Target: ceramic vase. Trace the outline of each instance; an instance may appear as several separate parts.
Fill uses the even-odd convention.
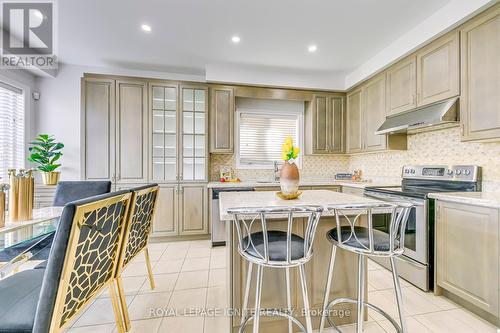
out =
[[[294,194],[298,192],[299,184],[299,171],[297,166],[295,163],[291,163],[286,160],[281,169],[280,176],[280,182],[281,192],[285,195],[290,195]]]

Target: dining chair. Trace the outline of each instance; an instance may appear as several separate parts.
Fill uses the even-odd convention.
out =
[[[68,203],[63,210],[50,254],[46,269],[35,269],[23,271],[0,281],[0,332],[18,332],[55,333],[63,331],[81,312],[85,306],[97,297],[108,286],[118,332],[124,332],[123,320],[114,281],[124,235],[129,206],[132,194],[128,191],[119,191]]]
[[[149,238],[151,232],[154,215],[158,198],[159,188],[158,184],[152,184],[130,189],[132,195],[130,213],[126,223],[125,232],[122,249],[116,274],[116,280],[126,331],[130,330],[130,322],[121,273],[134,258],[142,252],[144,253],[146,267],[148,272],[150,287],[154,289],[155,285],[148,248]]]
[[[111,181],[60,181],[57,185],[53,202],[53,206],[64,206],[66,203],[90,197],[107,193],[111,192]]]

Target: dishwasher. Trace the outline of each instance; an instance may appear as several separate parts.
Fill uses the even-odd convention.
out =
[[[212,246],[221,246],[225,245],[226,241],[226,230],[225,221],[221,221],[220,217],[219,196],[221,192],[233,192],[254,191],[254,188],[216,188],[212,189],[212,200],[211,223],[211,238]]]

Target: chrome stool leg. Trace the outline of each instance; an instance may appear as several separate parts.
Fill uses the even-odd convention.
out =
[[[262,287],[263,273],[263,267],[259,265],[258,264],[257,271],[256,285],[255,292],[255,310],[253,326],[253,333],[258,333],[259,331],[260,310],[261,296]]]
[[[399,278],[395,261],[395,257],[390,257],[391,267],[396,296],[398,308],[402,333],[407,333],[406,319],[405,316],[403,304],[403,297],[401,292],[401,288]]]
[[[290,315],[292,315],[291,297],[291,293],[290,274],[290,269],[291,268],[287,267],[285,272],[286,276],[286,283],[287,303],[287,309]],[[293,333],[293,324],[291,320],[291,319],[288,320],[288,324],[289,330],[288,328],[289,333]]]
[[[240,327],[242,327],[248,316],[248,304],[249,294],[251,282],[253,265],[251,262],[248,262],[248,269],[246,283],[245,288],[245,292],[243,302],[241,317]]]
[[[301,283],[302,288],[303,302],[305,314],[306,324],[306,332],[308,333],[312,333],[312,325],[310,309],[308,296],[306,278],[305,272],[304,265],[300,265],[299,268]]]
[[[365,270],[366,262],[364,256],[358,253],[358,279],[357,284],[358,282],[357,301],[357,316],[356,333],[363,333],[364,316],[364,312],[365,308],[364,304],[365,282]]]
[[[319,333],[323,333],[326,317],[327,319],[328,313],[328,303],[330,291],[331,283],[333,276],[336,252],[336,246],[333,245],[332,248],[329,265],[328,272],[327,280],[326,282],[324,298],[321,317],[319,329]]]

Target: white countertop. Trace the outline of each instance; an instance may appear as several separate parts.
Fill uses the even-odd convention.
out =
[[[2,234],[16,230],[25,228],[28,226],[34,225],[39,223],[60,217],[63,211],[63,207],[44,207],[46,208],[33,209],[32,219],[28,220],[17,221],[13,222],[9,221],[8,213],[6,217],[6,222],[4,227],[0,228],[0,234]]]
[[[334,180],[326,179],[322,180],[314,179],[309,180],[305,179],[300,181],[300,186],[340,186],[356,188],[363,189],[368,186],[398,186],[401,184],[387,183],[381,182],[359,181],[358,182],[343,180]],[[260,182],[256,180],[249,180],[251,181],[231,182],[225,182],[213,181],[208,183],[207,188],[230,188],[249,187],[253,188],[258,187],[278,187],[280,186],[279,182]]]
[[[266,207],[291,207],[299,205],[316,205],[324,207],[331,205],[361,204],[366,203],[380,203],[381,201],[353,195],[326,190],[305,190],[298,199],[290,200],[284,200],[278,197],[275,192],[268,191],[246,192],[222,192],[220,195],[220,220],[231,220],[233,216],[226,212],[230,208],[243,208]],[[333,212],[325,212],[323,216],[333,215]]]
[[[496,208],[500,209],[500,193],[496,192],[449,192],[445,193],[429,193],[428,197],[444,201],[480,206],[492,208]]]

